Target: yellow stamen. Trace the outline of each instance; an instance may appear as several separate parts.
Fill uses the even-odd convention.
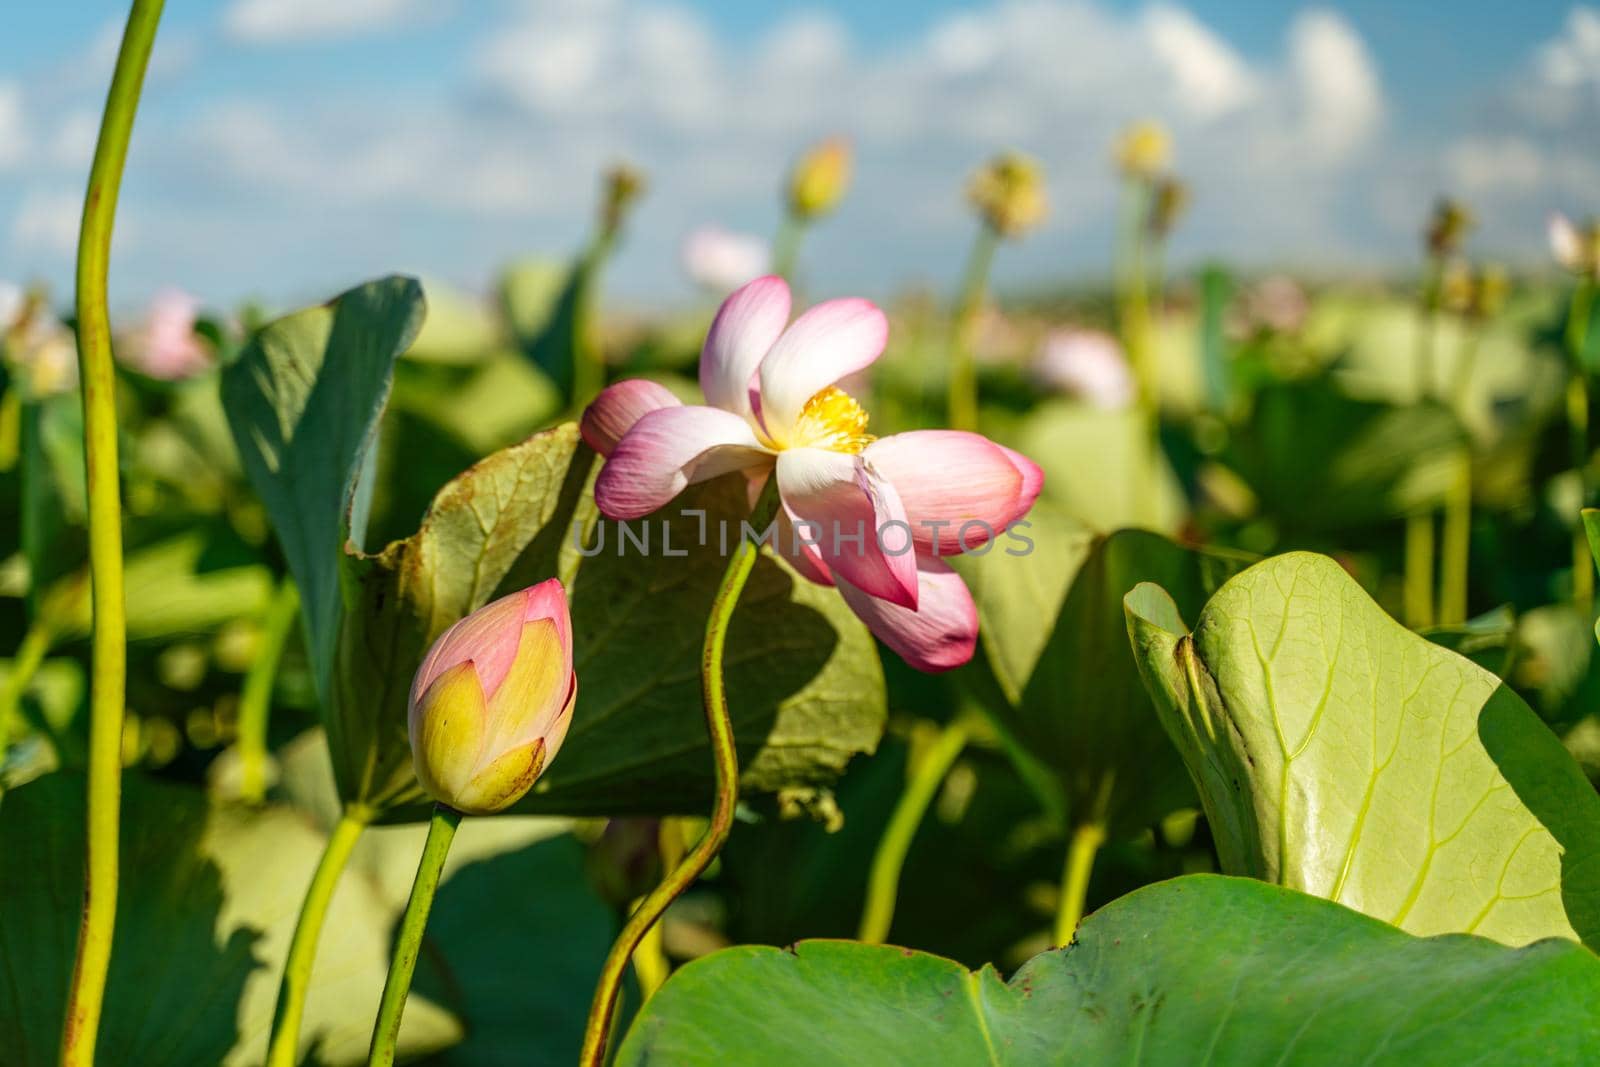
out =
[[[836,387],[830,386],[818,392],[804,406],[796,423],[795,444],[854,454],[859,453],[876,438],[866,432],[869,417],[856,400]]]

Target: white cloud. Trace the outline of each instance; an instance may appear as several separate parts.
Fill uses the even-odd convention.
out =
[[[1309,143],[1331,158],[1342,158],[1367,140],[1383,117],[1383,96],[1376,68],[1363,42],[1346,21],[1331,11],[1308,11],[1297,18],[1290,33],[1291,62],[1304,99],[1304,120]]]
[[[11,243],[20,250],[39,252],[49,257],[71,257],[76,250],[82,206],[82,198],[63,191],[46,191],[34,190],[25,195],[12,221]]]
[[[28,151],[28,137],[23,107],[21,87],[12,82],[0,82],[0,171],[19,165],[26,158]]]
[[[1174,81],[1179,104],[1190,108],[1200,117],[1213,118],[1234,110],[1246,103],[1256,92],[1255,79],[1240,56],[1222,39],[1185,10],[1163,4],[1147,10],[1144,21],[1152,49],[1166,66]]]
[[[267,44],[329,40],[413,25],[436,14],[425,0],[235,0],[223,14],[223,28],[232,39],[255,44]]]
[[[1538,149],[1526,139],[1514,136],[1498,137],[1469,137],[1453,145],[1445,155],[1445,168],[1452,188],[1467,196],[1476,198],[1505,192],[1522,193],[1537,189],[1547,176],[1547,163]]]

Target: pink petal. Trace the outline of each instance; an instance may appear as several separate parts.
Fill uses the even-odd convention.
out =
[[[664,385],[643,379],[630,379],[613,384],[603,390],[585,410],[580,426],[581,436],[592,449],[603,456],[609,456],[620,440],[643,415],[660,408],[682,406],[680,401]]]
[[[767,454],[744,418],[717,408],[698,406],[664,407],[644,415],[622,438],[600,471],[593,491],[600,511],[610,518],[620,520],[639,518],[662,507],[690,484],[732,471],[757,466]]]
[[[852,298],[823,302],[800,316],[775,342],[760,365],[760,386],[763,424],[774,440],[785,443],[805,403],[819,391],[872,364],[881,353],[887,340],[888,324],[884,313],[867,300]]]
[[[569,605],[564,587],[559,579],[552,578],[524,590],[525,601],[522,617],[523,623],[547,618],[553,622],[564,654],[567,674],[571,672],[572,656],[572,641]]]
[[[838,581],[838,588],[851,609],[863,620],[874,634],[914,668],[929,674],[949,670],[967,663],[974,653],[979,623],[974,602],[961,577],[940,559],[924,556],[917,559],[919,591],[918,606],[914,611],[869,595],[846,582]]]
[[[493,601],[452,625],[433,643],[416,675],[410,692],[413,704],[440,675],[463,662],[470,661],[474,664],[485,693],[493,692],[504,678],[516,654],[527,601],[527,591],[520,591]]]
[[[722,305],[710,328],[702,351],[699,372],[701,386],[708,404],[746,417],[751,413],[750,390],[759,365],[783,332],[790,312],[791,300],[789,287],[781,277],[769,275],[751,281],[732,293]]]
[[[926,430],[893,435],[871,443],[863,454],[869,466],[898,491],[913,529],[918,552],[950,556],[984,544],[1030,509],[1042,486],[1043,475],[1036,463],[975,433],[945,430]]]
[[[917,603],[916,558],[910,547],[905,511],[893,486],[876,476],[859,456],[809,448],[781,451],[776,465],[780,495],[792,518],[815,524],[813,531],[817,555],[836,578],[844,578],[871,594],[914,609]]]
[[[786,506],[780,508],[777,516],[778,528],[776,534],[778,539],[777,550],[802,576],[816,584],[832,587],[834,583],[820,554],[815,546],[808,543],[809,534],[802,536],[803,531],[796,528],[796,521]]]

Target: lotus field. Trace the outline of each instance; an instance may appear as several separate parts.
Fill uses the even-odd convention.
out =
[[[484,294],[393,273],[295,309],[226,305],[171,287],[124,315],[109,251],[161,0],[133,0],[98,128],[70,292],[15,277],[0,294],[0,1066],[493,1065],[1578,1064],[1600,1062],[1600,683],[1596,600],[1600,225],[1552,202],[1544,264],[1507,271],[1480,255],[1474,206],[1445,196],[1418,218],[1408,266],[1380,281],[1169,263],[1168,244],[1204,203],[1160,121],[1135,121],[1082,168],[1121,190],[1114,250],[1093,278],[1010,287],[990,278],[1058,210],[1042,162],[997,144],[945,206],[970,224],[970,251],[948,292],[881,283],[872,299],[838,293],[812,238],[850,197],[861,148],[845,135],[792,145],[774,242],[706,226],[681,251],[704,297],[642,312],[606,290],[608,265],[652,208],[651,174],[621,163],[599,175],[589,239],[573,259],[516,259]]]

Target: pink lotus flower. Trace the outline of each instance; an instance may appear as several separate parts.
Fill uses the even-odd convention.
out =
[[[737,233],[714,226],[704,226],[694,231],[685,239],[682,249],[682,263],[690,278],[698,285],[720,296],[765,273],[772,256],[766,241],[753,235]]]
[[[1076,395],[1095,407],[1110,410],[1126,408],[1133,402],[1136,388],[1132,373],[1119,342],[1110,335],[1095,329],[1057,329],[1047,336],[1034,366],[1034,373],[1047,387]]]
[[[570,618],[565,592],[559,580],[552,579],[492,602],[453,625],[434,643],[416,674],[410,694],[408,726],[417,780],[435,799],[467,814],[492,814],[520,800],[559,751],[569,726],[576,695]]]
[[[158,291],[152,299],[143,325],[124,347],[124,355],[129,365],[152,378],[176,382],[207,370],[213,362],[209,347],[194,331],[201,305],[199,299],[181,290],[169,288]]]
[[[768,275],[743,286],[724,302],[705,340],[699,378],[709,406],[683,406],[662,386],[640,381],[623,381],[604,391],[586,411],[581,429],[587,442],[608,458],[594,487],[597,505],[610,519],[631,520],[658,510],[690,484],[739,470],[758,485],[775,476],[780,498],[776,546],[805,578],[835,587],[878,637],[920,671],[944,671],[969,661],[975,646],[978,619],[973,601],[960,576],[941,558],[981,545],[1027,513],[1042,486],[1043,474],[1032,461],[975,433],[920,430],[878,439],[867,433],[867,414],[837,383],[875,362],[885,345],[888,327],[884,313],[865,299],[840,299],[819,304],[789,323],[791,295],[783,279]]]

